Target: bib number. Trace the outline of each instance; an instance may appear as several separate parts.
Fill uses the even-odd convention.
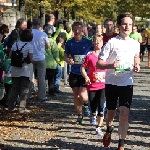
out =
[[[131,71],[131,67],[130,63],[129,63],[125,62],[127,63],[122,64],[121,63],[119,67],[115,69],[115,73],[117,74],[124,73],[129,73]]]
[[[74,55],[74,60],[75,64],[82,64],[84,60],[85,56],[86,55]]]
[[[93,82],[105,82],[105,72],[93,72]]]

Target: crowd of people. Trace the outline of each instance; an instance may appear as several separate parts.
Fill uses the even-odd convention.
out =
[[[53,14],[46,15],[45,25],[42,27],[39,19],[35,18],[32,22],[26,20],[22,18],[17,21],[15,29],[9,34],[9,30],[7,25],[3,25],[0,27],[1,39],[1,43],[5,49],[4,51],[5,57],[1,73],[1,78],[4,79],[5,94],[0,103],[0,105],[7,107],[9,112],[12,113],[15,107],[16,103],[19,103],[19,113],[28,113],[31,111],[25,108],[27,99],[32,98],[32,91],[37,91],[37,100],[42,101],[47,99],[46,93],[50,96],[54,96],[58,93],[62,93],[59,88],[61,79],[64,78],[64,87],[68,87],[72,88],[74,99],[74,104],[77,115],[76,124],[83,124],[84,120],[84,116],[90,116],[90,124],[96,126],[96,134],[103,135],[103,142],[104,147],[109,147],[111,140],[111,135],[114,129],[113,122],[116,112],[118,98],[119,100],[119,125],[118,134],[119,138],[117,150],[124,150],[124,142],[127,134],[128,126],[128,115],[132,101],[133,91],[133,72],[140,72],[140,56],[142,61],[143,59],[144,52],[147,45],[146,29],[142,29],[141,33],[138,33],[138,27],[134,23],[132,14],[128,13],[120,13],[117,18],[117,26],[115,26],[112,19],[106,19],[103,24],[95,24],[91,23],[85,24],[83,19],[70,23],[63,20],[58,20],[57,23]],[[103,134],[102,127],[104,116],[106,121],[106,132]],[[38,87],[36,84],[35,79],[37,79]]]

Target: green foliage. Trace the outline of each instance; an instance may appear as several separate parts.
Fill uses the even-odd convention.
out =
[[[33,17],[37,17],[38,13],[38,10],[40,5],[45,7],[45,12],[48,13],[55,11],[57,8],[61,14],[62,18],[63,16],[63,10],[64,6],[67,6],[69,12],[71,13],[72,8],[74,8],[76,13],[76,16],[77,18],[82,17],[86,20],[90,20],[95,21],[99,23],[103,21],[106,18],[111,18],[115,20],[117,16],[120,12],[131,12],[134,16],[147,17],[150,15],[150,10],[149,12],[150,6],[148,0],[114,0],[116,1],[112,0],[61,0],[61,3],[60,3],[56,5],[56,0],[44,0],[40,3],[36,2],[39,0],[26,0],[26,11],[25,11],[28,16],[31,16],[31,9],[33,13]]]

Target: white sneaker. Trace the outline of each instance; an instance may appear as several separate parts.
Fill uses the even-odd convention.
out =
[[[99,127],[97,127],[96,130],[96,134],[101,135],[103,135],[102,129]]]
[[[96,125],[96,116],[91,116],[90,119],[90,124],[92,125]]]

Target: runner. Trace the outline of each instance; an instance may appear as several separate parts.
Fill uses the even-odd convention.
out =
[[[96,63],[98,59],[98,56],[101,50],[101,48],[103,45],[103,39],[102,35],[97,34],[93,37],[94,51],[88,52],[90,53],[86,56],[84,61],[81,67],[81,72],[83,76],[85,79],[89,93],[89,97],[91,112],[90,122],[92,125],[96,125],[96,110],[98,106],[97,121],[98,119],[98,122],[96,128],[96,134],[103,135],[103,133],[101,129],[101,126],[103,122],[104,116],[103,110],[105,99],[105,72],[104,70],[96,69]],[[87,68],[89,73],[87,76],[86,69]]]
[[[138,33],[138,26],[136,25],[134,25],[132,29],[132,32],[130,34],[130,38],[132,38],[136,40],[140,43],[142,43],[142,37],[140,33]]]
[[[140,55],[141,61],[143,61],[143,57],[145,52],[147,41],[146,29],[142,29],[141,31],[142,41],[140,49]]]
[[[108,41],[108,42],[103,48],[99,56],[99,59],[97,63],[97,68],[100,69],[108,69],[106,73],[106,79],[105,83],[106,83],[105,87],[106,101],[107,112],[106,119],[106,124],[107,128],[103,138],[103,143],[105,147],[109,147],[111,140],[111,134],[113,130],[113,126],[112,125],[116,112],[117,103],[118,97],[119,99],[119,111],[120,109],[119,118],[119,127],[118,131],[119,139],[118,150],[124,150],[124,141],[126,137],[128,128],[128,115],[132,101],[133,91],[133,72],[139,72],[140,68],[140,61],[139,57],[140,47],[140,43],[133,39],[129,37],[130,34],[132,30],[133,18],[133,16],[129,13],[121,13],[117,18],[117,23],[120,31],[119,35],[112,39]],[[103,62],[107,59],[108,63],[106,64]]]
[[[65,48],[65,60],[68,64],[72,65],[71,68],[71,72],[69,76],[69,83],[71,88],[72,88],[74,96],[74,105],[76,110],[78,114],[77,124],[82,124],[83,122],[82,108],[82,104],[80,100],[83,100],[84,102],[84,115],[86,116],[90,115],[90,112],[88,106],[88,97],[87,90],[85,82],[85,80],[82,76],[80,70],[81,65],[83,62],[85,55],[91,50],[93,46],[92,44],[92,40],[84,36],[82,36],[82,32],[83,26],[81,22],[74,22],[72,26],[74,34],[74,37],[71,39],[67,41]]]
[[[147,39],[147,50],[150,51],[150,29],[149,27],[146,31]]]
[[[113,20],[109,19],[106,19],[104,22],[104,26],[106,29],[106,33],[103,33],[103,44],[105,45],[108,41],[109,40],[114,37],[118,35],[117,33],[114,33],[114,25]]]
[[[102,25],[101,24],[97,24],[96,27],[96,33],[100,35],[102,34]]]

